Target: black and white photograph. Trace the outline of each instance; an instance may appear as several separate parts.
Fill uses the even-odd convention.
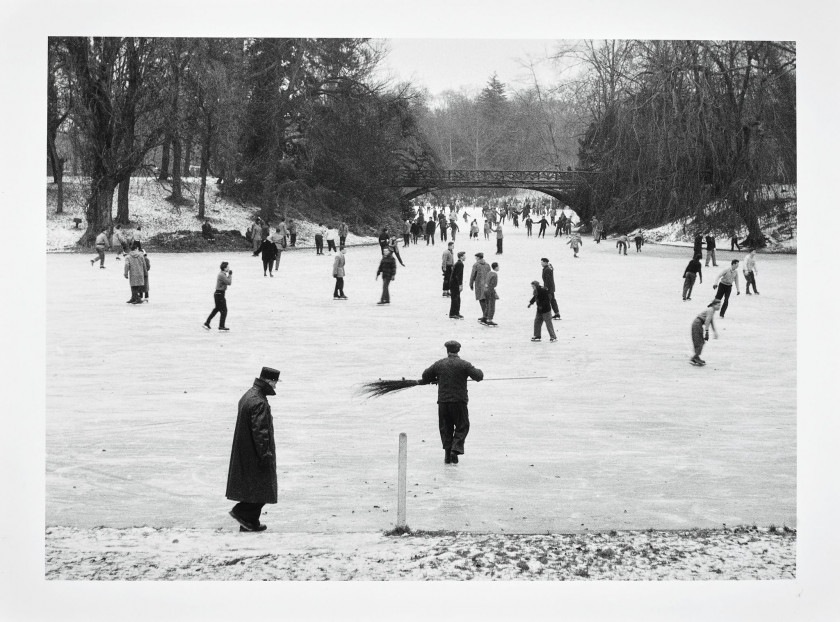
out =
[[[681,8],[659,4],[552,5],[382,4],[153,4],[43,6],[43,22],[18,33],[14,26],[42,14],[20,3],[4,23],[3,60],[12,81],[3,97],[9,134],[5,149],[10,242],[6,369],[8,501],[0,614],[6,619],[221,619],[259,614],[282,620],[341,619],[820,620],[837,617],[836,459],[837,295],[829,282],[835,271],[836,78],[826,56],[838,9],[806,5],[718,3]],[[39,230],[47,243],[34,258]]]

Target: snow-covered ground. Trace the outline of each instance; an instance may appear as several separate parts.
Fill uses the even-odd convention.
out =
[[[526,238],[523,228],[505,227],[505,254],[495,257],[495,242],[457,237],[456,250],[468,250],[467,275],[478,250],[501,263],[496,329],[478,325],[479,305],[465,288],[461,322],[447,318],[449,300],[440,296],[441,243],[401,248],[404,263],[391,287],[391,306],[379,307],[378,248],[364,247],[347,252],[346,302],[332,301],[331,258],[306,249],[284,254],[278,277],[264,279],[259,261],[248,253],[151,254],[151,304],[131,307],[121,265],[109,253],[106,270],[98,270],[76,253],[47,256],[46,516],[48,548],[64,528],[139,528],[236,531],[223,491],[237,402],[263,364],[280,368],[283,381],[273,403],[279,459],[280,501],[262,516],[272,533],[360,534],[384,531],[395,525],[398,433],[408,433],[408,524],[415,529],[499,533],[583,533],[610,530],[710,528],[725,525],[796,526],[796,283],[796,256],[759,254],[758,296],[733,295],[726,319],[719,321],[720,340],[707,343],[704,369],[690,366],[689,323],[713,296],[712,281],[734,255],[723,249],[688,303],[680,297],[686,249],[648,244],[642,253],[619,256],[612,241],[596,245],[586,236],[579,260],[573,258],[564,238]],[[445,354],[443,343],[452,337],[463,343],[462,356],[484,370],[487,381],[470,386],[471,429],[461,465],[444,466],[436,424],[435,388],[424,386],[369,401],[355,395],[360,383],[381,378],[418,377],[424,368]],[[555,322],[559,343],[531,343],[530,281],[540,278],[543,255],[554,263],[562,320]],[[200,328],[211,307],[215,275],[221,260],[231,261],[235,282],[228,295],[230,334]],[[488,381],[513,376],[545,379]]]

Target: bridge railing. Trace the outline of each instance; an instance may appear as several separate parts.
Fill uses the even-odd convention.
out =
[[[520,184],[535,183],[539,184],[550,183],[580,183],[585,179],[597,174],[598,172],[545,170],[537,171],[464,170],[442,170],[437,172],[417,172],[400,175],[398,181],[404,186],[422,186],[477,183],[481,184],[492,183],[515,183]]]

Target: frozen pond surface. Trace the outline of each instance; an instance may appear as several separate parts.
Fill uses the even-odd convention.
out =
[[[346,302],[332,301],[331,258],[306,250],[284,253],[278,277],[263,278],[259,259],[248,254],[151,254],[151,304],[126,305],[130,292],[119,263],[109,253],[106,270],[92,269],[83,255],[47,256],[46,524],[71,526],[235,528],[224,493],[237,402],[264,364],[280,368],[282,382],[271,402],[275,421],[280,499],[262,518],[272,530],[291,532],[354,532],[389,529],[395,523],[398,433],[408,433],[408,523],[413,529],[524,532],[719,526],[725,524],[796,525],[796,256],[758,256],[758,296],[732,296],[726,319],[717,322],[722,337],[705,348],[706,368],[691,367],[690,322],[713,297],[712,280],[736,254],[720,250],[717,269],[707,269],[690,302],[681,301],[681,276],[691,249],[647,245],[642,254],[617,255],[613,241],[596,245],[585,236],[580,259],[573,259],[565,238],[533,238],[507,224],[504,256],[494,256],[495,242],[457,237],[456,250],[467,250],[466,276],[478,251],[501,263],[495,329],[478,325],[479,306],[465,286],[461,321],[447,319],[449,299],[441,297],[441,243],[400,248],[404,263],[391,287],[391,306],[378,307],[380,282],[374,280],[380,254],[377,246],[347,250]],[[358,384],[379,378],[417,378],[430,363],[446,355],[442,343],[453,338],[462,342],[461,356],[483,370],[487,379],[531,375],[548,379],[470,383],[471,428],[461,464],[445,467],[437,427],[436,387],[419,387],[370,401],[356,396]],[[556,325],[559,342],[530,343],[534,308],[527,309],[531,280],[540,279],[542,255],[553,261],[562,318]],[[228,291],[228,334],[200,328],[210,309],[218,264],[230,261],[235,283]]]

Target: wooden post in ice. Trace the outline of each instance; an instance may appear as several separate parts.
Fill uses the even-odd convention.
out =
[[[397,521],[396,528],[406,528],[406,488],[407,466],[407,437],[406,433],[400,433],[399,438],[398,475],[398,502]]]

